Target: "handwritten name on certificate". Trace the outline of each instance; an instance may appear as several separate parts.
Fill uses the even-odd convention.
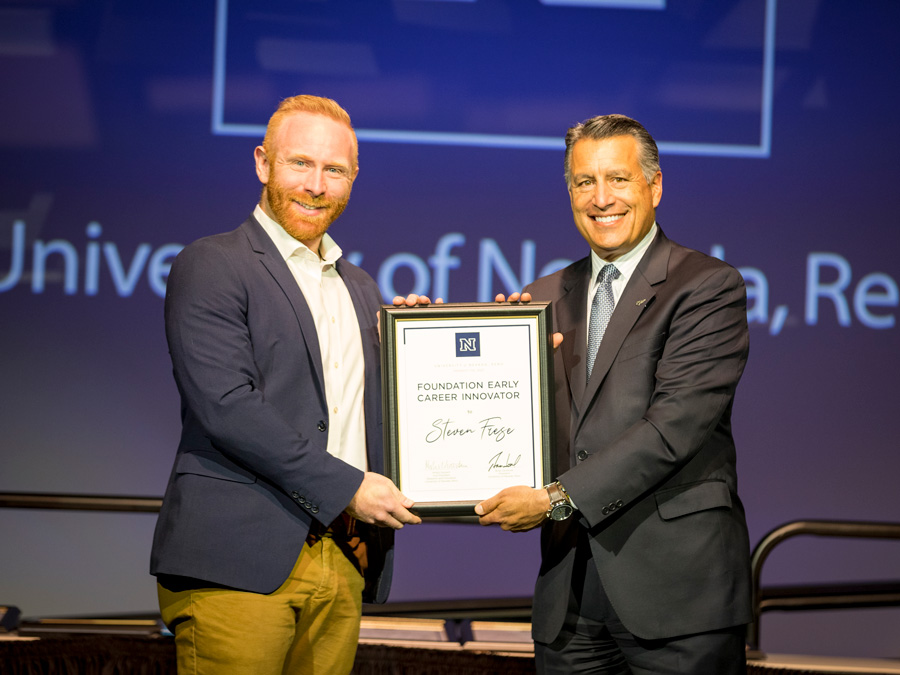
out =
[[[425,321],[397,322],[397,376],[400,486],[406,495],[417,501],[479,501],[510,485],[541,486],[541,422],[537,322],[532,316],[503,321],[488,317],[476,319],[436,319]]]

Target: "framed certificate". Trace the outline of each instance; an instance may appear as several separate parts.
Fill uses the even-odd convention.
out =
[[[555,476],[553,451],[553,384],[550,327],[552,323],[550,303],[506,304],[436,304],[424,307],[382,307],[381,316],[383,403],[386,473],[402,492],[417,503],[412,510],[422,517],[474,516],[474,505],[506,487],[517,485],[539,487],[552,481]]]

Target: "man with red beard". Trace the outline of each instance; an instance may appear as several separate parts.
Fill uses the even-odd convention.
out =
[[[166,333],[181,401],[182,434],[154,537],[150,572],[157,576],[161,615],[175,637],[179,673],[349,673],[354,663],[362,601],[385,602],[390,587],[394,529],[421,521],[408,510],[413,504],[383,475],[377,314],[382,298],[371,276],[344,260],[328,229],[344,210],[358,172],[357,141],[347,113],[331,99],[298,95],[283,101],[269,122],[263,145],[255,149],[256,172],[264,187],[254,214],[235,231],[201,239],[185,248],[172,265],[165,302]]]

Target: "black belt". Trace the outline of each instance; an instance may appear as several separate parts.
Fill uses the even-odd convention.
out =
[[[310,529],[306,539],[307,544],[312,545],[323,538],[330,537],[337,540],[348,541],[358,536],[356,519],[342,512],[331,524],[327,526],[316,520],[311,521]]]
[[[311,547],[324,538],[331,538],[348,559],[352,562],[359,572],[364,575],[368,566],[367,555],[367,546],[358,529],[357,520],[345,513],[341,513],[330,525],[326,526],[316,520],[312,521],[309,532],[306,538],[306,544]]]

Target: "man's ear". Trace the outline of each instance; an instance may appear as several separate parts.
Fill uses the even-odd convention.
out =
[[[267,184],[269,179],[269,173],[270,167],[269,160],[263,147],[264,146],[257,146],[254,151],[254,156],[256,172],[259,179],[263,184]]]
[[[662,172],[658,171],[654,178],[653,184],[651,182],[651,189],[653,197],[653,207],[656,208],[660,204],[662,193]]]

